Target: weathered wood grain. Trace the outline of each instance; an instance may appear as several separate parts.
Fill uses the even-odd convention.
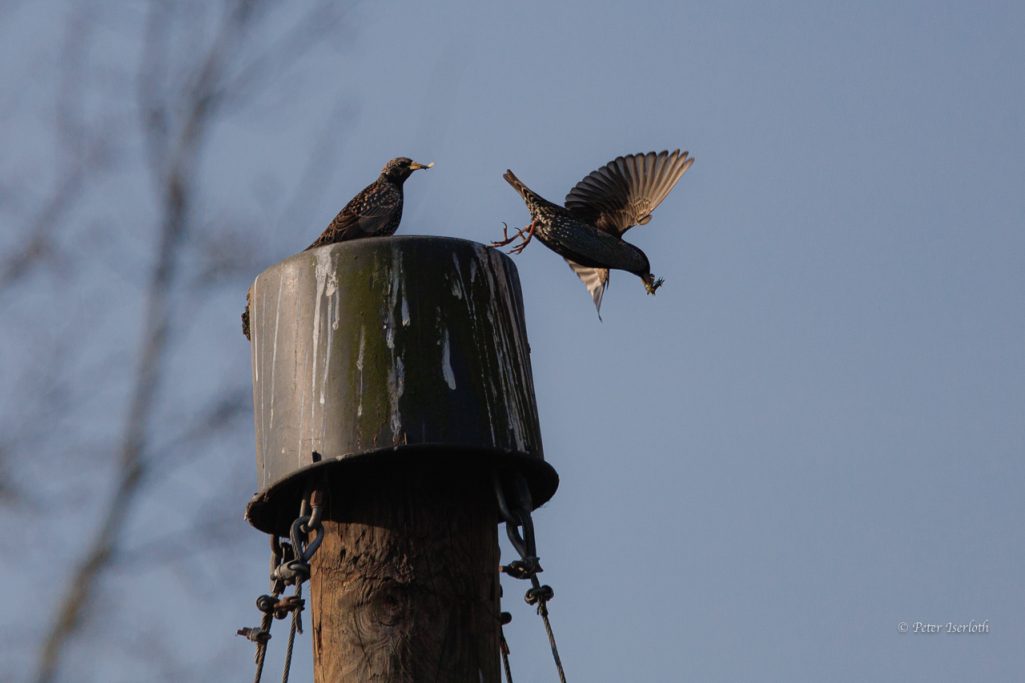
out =
[[[357,486],[327,484],[325,539],[313,560],[311,576],[315,678],[316,683],[405,682],[499,683],[498,617],[499,607],[497,516],[489,478],[483,470],[455,473],[408,461],[400,467],[380,470]]]

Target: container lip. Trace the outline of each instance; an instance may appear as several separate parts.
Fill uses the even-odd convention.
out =
[[[450,444],[417,444],[393,446],[357,452],[331,455],[321,454],[320,460],[297,469],[253,495],[246,506],[245,518],[252,526],[265,533],[287,536],[291,523],[298,514],[300,501],[312,478],[349,472],[354,475],[354,481],[360,477],[372,477],[376,467],[394,467],[403,463],[435,464],[440,468],[448,468],[456,477],[461,472],[478,472],[484,467],[517,471],[527,479],[535,510],[554,496],[559,484],[559,477],[555,469],[542,458],[525,452],[484,447],[454,446]]]
[[[403,234],[386,236],[368,237],[330,244],[295,253],[264,269],[261,274],[275,269],[288,262],[305,258],[320,251],[327,250],[333,252],[345,252],[351,250],[362,250],[375,245],[391,245],[405,243],[436,244],[447,243],[456,243],[463,247],[468,247],[474,250],[480,250],[500,256],[506,267],[518,273],[514,259],[501,250],[486,244],[469,239],[449,236],[417,234]]]

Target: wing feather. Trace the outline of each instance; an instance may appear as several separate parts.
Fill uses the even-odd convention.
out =
[[[381,187],[376,181],[365,188],[351,200],[335,217],[328,226],[307,250],[328,244],[382,234],[382,230],[394,216],[394,212],[401,206],[402,200],[401,188],[396,190],[390,186]]]
[[[577,275],[588,290],[592,297],[598,313],[599,318],[601,320],[600,309],[604,293],[607,288],[609,280],[609,269],[585,266],[566,258],[566,262]]]
[[[688,152],[678,150],[620,156],[582,179],[567,195],[564,206],[575,216],[609,233],[621,235],[632,226],[645,224],[650,220],[652,211],[659,206],[694,161]]]

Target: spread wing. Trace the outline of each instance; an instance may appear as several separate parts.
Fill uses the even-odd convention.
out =
[[[572,214],[606,232],[620,236],[633,225],[643,225],[650,221],[652,211],[663,201],[694,161],[686,150],[621,156],[589,174],[570,191],[565,200],[565,206]]]

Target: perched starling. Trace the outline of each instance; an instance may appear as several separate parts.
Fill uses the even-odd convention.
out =
[[[508,169],[503,176],[522,196],[531,214],[531,223],[509,238],[507,229],[504,240],[495,242],[491,246],[505,246],[520,237],[522,241],[511,250],[519,254],[536,234],[540,241],[565,259],[590,292],[600,317],[601,301],[608,283],[610,268],[633,272],[641,278],[648,294],[654,294],[663,281],[652,276],[648,259],[643,251],[623,240],[622,236],[631,226],[648,224],[653,211],[665,198],[693,162],[686,151],[666,152],[620,156],[584,178],[567,195],[564,208],[546,200],[528,188]]]
[[[393,235],[400,224],[403,204],[403,183],[415,170],[433,168],[433,162],[423,165],[405,157],[399,157],[387,162],[377,179],[358,194],[341,210],[322,233],[306,250],[331,244],[366,237]],[[242,316],[243,334],[250,339],[250,316],[251,290],[247,294],[247,304]]]
[[[307,249],[364,237],[393,235],[400,224],[403,204],[403,183],[415,170],[433,168],[433,162],[423,165],[403,156],[388,161],[377,179],[358,194],[341,210],[318,238]]]

